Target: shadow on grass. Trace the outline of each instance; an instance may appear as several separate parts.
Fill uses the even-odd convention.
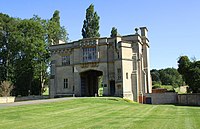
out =
[[[194,107],[200,107],[200,105],[192,105],[180,104],[172,104],[175,106],[181,106]]]
[[[179,104],[168,103],[166,104],[145,104],[148,105],[169,105],[178,106],[182,106],[185,107],[183,106],[187,107],[185,106],[190,107],[200,107],[200,105],[193,105]]]

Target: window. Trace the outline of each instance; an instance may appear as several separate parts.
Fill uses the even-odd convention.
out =
[[[63,56],[62,59],[62,65],[64,66],[65,65],[69,65],[70,63],[70,56]]]
[[[118,68],[117,71],[118,80],[121,80],[121,75],[122,73],[121,68]]]
[[[68,79],[66,79],[68,78],[64,79],[64,88],[68,88]]]
[[[91,47],[89,48],[83,48],[83,62],[95,62],[96,60],[96,54],[97,56],[96,51],[96,47]]]
[[[128,73],[126,73],[126,79],[128,79]]]

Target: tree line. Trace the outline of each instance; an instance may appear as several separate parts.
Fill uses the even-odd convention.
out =
[[[48,49],[50,44],[56,43],[60,40],[67,41],[67,32],[65,28],[60,25],[60,19],[58,10],[56,10],[53,15],[51,19],[46,19],[48,20],[43,19],[36,15],[29,19],[23,19],[10,17],[10,16],[6,14],[0,13],[0,82],[9,81],[13,83],[14,87],[12,94],[15,95],[20,95],[25,96],[31,94],[37,95],[41,94],[42,87],[44,86],[48,79],[48,75],[47,70],[49,64],[49,60],[50,54]]]
[[[172,85],[174,89],[180,86],[187,85],[189,86],[189,91],[187,92],[196,93],[200,93],[200,61],[195,60],[191,60],[187,57],[189,56],[180,56],[177,62],[178,62],[178,69],[172,68],[161,69],[159,70],[153,69],[149,72],[151,72],[152,82],[153,86],[166,85]]]
[[[184,82],[181,75],[177,70],[178,69],[172,68],[164,68],[166,69],[161,69],[159,70],[153,69],[150,71],[152,79],[152,84],[153,86],[166,85],[170,85],[174,88],[176,88],[183,85],[184,83]]]

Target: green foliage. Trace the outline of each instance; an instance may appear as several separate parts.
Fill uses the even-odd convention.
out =
[[[0,83],[0,96],[6,97],[11,95],[10,94],[13,88],[13,85],[8,81],[2,81],[4,82]]]
[[[0,81],[8,80],[9,82],[13,77],[13,75],[12,75],[14,68],[13,70],[13,65],[15,56],[13,56],[17,53],[18,49],[16,42],[16,38],[18,37],[17,23],[20,21],[17,19],[12,18],[5,14],[0,13],[0,33]]]
[[[110,37],[116,37],[118,32],[117,33],[117,28],[113,27],[112,28]]]
[[[49,51],[48,53],[47,47],[45,42],[45,38],[46,32],[44,28],[41,23],[43,22],[37,17],[33,17],[35,18],[29,19],[21,20],[19,24],[18,23],[18,28],[20,35],[17,39],[18,41],[18,45],[21,46],[18,50],[19,51],[16,56],[15,63],[16,61],[15,68],[16,88],[16,95],[20,94],[21,95],[28,95],[29,93],[29,89],[32,93],[34,91],[30,89],[32,89],[36,90],[36,88],[32,88],[32,81],[34,85],[35,83],[36,85],[35,81],[39,79],[43,75],[47,68],[46,62],[47,62]],[[27,81],[27,82],[20,81],[21,79],[22,81],[25,76]],[[24,87],[24,84],[26,84],[26,87]],[[38,94],[40,91],[42,90],[38,90]],[[42,77],[40,81],[42,81]],[[25,90],[20,90],[23,89]]]
[[[159,85],[157,86],[162,85],[162,82],[160,81],[152,81],[152,85]]]
[[[60,22],[59,11],[56,10],[53,15],[53,17],[49,20],[45,20],[36,15],[29,19],[23,19],[9,17],[8,15],[0,13],[0,81],[8,80],[12,82],[15,86],[13,94],[16,95],[20,95],[25,96],[31,94],[37,95],[41,94],[41,90],[44,85],[48,79],[48,75],[47,70],[49,63],[49,45],[51,44],[50,39],[57,40],[66,40],[66,30],[60,26]]]
[[[168,89],[166,90],[168,91],[174,91],[174,87],[171,85],[161,85],[160,88]]]
[[[182,85],[183,83],[182,77],[181,76],[175,68],[167,68],[159,71],[160,75],[160,79],[163,85],[171,85],[175,88]]]
[[[153,85],[171,85],[175,88],[181,86],[183,84],[183,80],[182,77],[175,68],[165,68],[167,69],[163,69],[157,70],[155,69],[151,70],[151,74],[152,80]]]
[[[101,75],[98,80],[98,96],[103,96],[103,88],[102,79],[103,79]]]
[[[53,16],[47,23],[48,39],[48,43],[51,44],[58,44],[59,42],[59,40],[66,42],[67,42],[68,38],[67,35],[68,35],[66,30],[64,26],[60,26],[60,19],[59,12],[60,11],[56,10],[53,15]]]
[[[43,87],[42,91],[43,89],[42,94],[43,95],[49,95],[49,88],[47,87]]]
[[[103,87],[100,87],[98,90],[98,96],[103,96]]]
[[[55,10],[53,16],[50,20],[54,22],[56,22],[60,27],[60,18],[59,13],[61,13],[57,10]]]
[[[159,89],[157,88],[167,89],[167,91],[174,91],[175,88],[171,85],[164,85],[158,84],[154,84],[152,88],[153,89]]]
[[[178,72],[183,75],[184,74],[186,74],[191,64],[191,63],[188,57],[186,56],[181,56],[180,58],[179,56],[178,65]]]
[[[161,88],[161,85],[154,85],[153,84],[152,89],[156,89]]]
[[[190,90],[194,93],[200,93],[200,61],[195,61],[191,62],[187,56],[181,56],[178,61],[178,68],[179,66],[178,70],[180,74],[182,74],[183,77],[187,85],[188,83]]]
[[[152,81],[155,83],[156,82],[160,82],[160,77],[159,70],[153,69],[149,72],[151,72]]]
[[[2,109],[1,107],[0,117],[1,115],[0,128],[3,129],[20,129],[22,128],[27,129],[31,128],[33,129],[42,128],[51,129],[55,128],[72,129],[84,128],[85,129],[97,129],[95,128],[104,129],[161,129],[200,129],[200,124],[199,107],[182,106],[166,105],[153,105],[141,104],[129,103],[119,98],[115,99],[99,98],[81,98],[67,101],[63,101],[51,103],[27,105],[21,106],[9,107]]]
[[[100,37],[99,30],[99,20],[100,18],[97,13],[98,12],[94,12],[94,6],[92,3],[86,10],[86,20],[85,18],[82,30],[82,34],[83,38],[89,38],[96,37]]]

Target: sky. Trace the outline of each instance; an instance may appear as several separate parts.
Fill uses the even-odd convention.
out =
[[[96,11],[100,17],[100,31],[101,37],[110,37],[111,27],[116,27],[120,35],[126,35],[135,33],[135,28],[144,27],[144,26],[148,28],[148,38],[150,41],[150,68],[152,69],[173,68],[171,67],[177,68],[177,63],[178,57],[185,55],[192,59],[200,60],[200,52],[199,48],[200,40],[199,41],[200,33],[200,0],[129,0],[0,0],[0,12],[7,14],[12,17],[16,17],[24,19],[33,17],[33,15],[37,15],[44,19],[50,19],[52,16],[55,10],[59,10],[61,19],[61,25],[66,27],[67,33],[68,31],[70,41],[74,41],[78,40],[82,38],[81,31],[85,17],[86,10],[90,4],[94,5]]]

